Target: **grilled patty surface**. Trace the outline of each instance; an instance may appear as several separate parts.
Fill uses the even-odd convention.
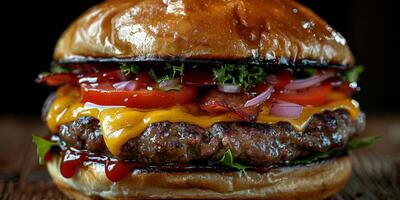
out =
[[[309,154],[319,152],[325,152],[332,149],[344,149],[351,137],[365,128],[365,118],[362,113],[358,120],[352,120],[347,110],[340,109],[333,111],[327,111],[313,116],[304,131],[296,131],[290,123],[282,122],[271,124],[243,123],[243,122],[217,123],[208,128],[202,128],[191,124],[164,122],[151,124],[139,137],[131,139],[122,146],[119,158],[153,165],[173,163],[188,163],[218,160],[228,148],[232,151],[235,161],[245,164],[256,166],[260,165],[265,166],[273,164],[286,163]],[[91,117],[81,117],[75,121],[62,125],[59,130],[59,138],[66,146],[110,155],[104,142],[98,120]]]

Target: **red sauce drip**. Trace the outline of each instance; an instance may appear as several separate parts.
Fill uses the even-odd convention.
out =
[[[105,172],[108,179],[115,182],[119,181],[131,172],[135,167],[136,166],[132,163],[128,163],[121,161],[107,161],[105,167]]]
[[[44,159],[45,162],[51,161],[53,157],[53,153],[50,151],[49,151],[45,154]]]
[[[110,181],[117,182],[121,180],[135,169],[153,170],[168,171],[181,171],[202,170],[209,171],[207,170],[217,171],[222,169],[215,166],[192,165],[178,164],[173,165],[153,166],[145,165],[138,163],[119,161],[115,158],[111,158],[105,155],[101,155],[93,153],[71,149],[61,151],[62,161],[60,167],[61,174],[66,178],[71,178],[77,173],[78,167],[82,166],[84,162],[93,163],[102,163],[105,168],[105,172],[107,177]],[[264,173],[268,171],[275,166],[271,166],[267,167],[257,167],[252,169],[260,173]],[[45,161],[51,160],[53,154],[50,152],[45,155]]]
[[[85,154],[69,150],[67,150],[63,152],[63,158],[60,167],[61,174],[66,178],[70,178],[72,177],[76,174],[77,170],[78,167],[82,165],[85,160],[86,162],[87,156],[86,154]]]

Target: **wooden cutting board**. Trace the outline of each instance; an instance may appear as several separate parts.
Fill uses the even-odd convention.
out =
[[[44,168],[37,164],[36,150],[34,146],[31,142],[31,134],[35,134],[42,135],[46,133],[46,128],[38,118],[19,116],[3,116],[0,116],[0,199],[67,199],[64,195],[55,188]],[[375,200],[376,199],[400,199],[400,114],[384,114],[368,114],[368,128],[362,135],[382,135],[385,137],[375,145],[366,149],[356,151],[352,153],[353,165],[353,174],[350,181],[342,191],[331,198],[336,200],[347,199]]]

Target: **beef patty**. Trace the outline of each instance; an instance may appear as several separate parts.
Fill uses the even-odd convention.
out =
[[[353,121],[346,110],[341,109],[334,111],[327,111],[313,116],[304,131],[296,131],[290,123],[282,122],[271,124],[259,124],[239,122],[217,123],[208,128],[202,128],[191,124],[164,122],[151,124],[139,137],[131,139],[122,146],[119,158],[149,164],[188,163],[214,161],[219,159],[227,149],[231,149],[235,160],[241,163],[249,165],[264,165],[287,163],[297,158],[316,152],[323,152],[333,149],[343,149],[352,136],[363,129],[365,125],[365,118],[362,113],[357,121]],[[104,142],[98,120],[91,117],[81,117],[75,121],[62,125],[59,130],[59,136],[66,146],[110,155]]]

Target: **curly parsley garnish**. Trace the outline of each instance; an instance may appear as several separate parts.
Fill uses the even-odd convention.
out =
[[[126,76],[132,74],[136,74],[138,73],[140,69],[138,65],[129,64],[125,63],[123,63],[120,65],[120,69],[122,73]]]
[[[314,68],[305,68],[302,70],[310,76],[313,76],[317,74],[318,70]]]
[[[158,83],[165,81],[173,80],[179,77],[182,77],[184,73],[184,64],[178,65],[172,65],[167,63],[165,67],[164,66],[164,71],[165,75],[161,76],[156,75],[155,71],[152,69],[149,70],[149,74],[152,79]]]
[[[220,67],[213,70],[214,76],[214,80],[219,84],[223,84],[227,83],[232,84],[239,85],[243,87],[243,89],[247,90],[254,86],[256,84],[264,80],[265,80],[266,74],[263,68],[258,66],[235,65],[233,64],[225,64]]]
[[[50,69],[49,67],[49,71],[45,71],[38,74],[39,78],[45,77],[51,74],[58,73],[67,73],[71,72],[71,68],[69,68],[69,67],[56,64],[51,64]]]
[[[71,69],[68,67],[60,65],[54,64],[50,66],[50,72],[53,73],[66,73],[71,72]]]

